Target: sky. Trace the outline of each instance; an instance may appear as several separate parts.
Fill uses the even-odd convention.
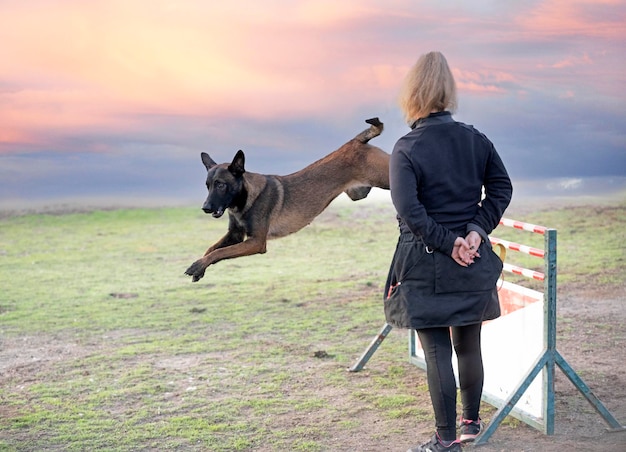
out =
[[[365,119],[377,116],[385,123],[385,132],[371,142],[390,153],[396,140],[409,131],[397,106],[397,96],[403,77],[420,55],[434,49],[443,52],[452,68],[459,90],[459,107],[454,117],[479,129],[493,141],[516,185],[567,190],[591,180],[623,188],[626,175],[626,2],[613,0],[473,1],[268,0],[215,2],[203,0],[0,0],[0,206],[94,198],[151,200],[168,199],[200,204],[205,196],[204,169],[198,154],[208,152],[217,162],[230,161],[238,149],[245,151],[247,171],[275,174],[293,173],[334,150],[366,128]]]

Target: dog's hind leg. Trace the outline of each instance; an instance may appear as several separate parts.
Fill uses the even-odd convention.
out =
[[[376,137],[380,135],[383,131],[384,125],[379,119],[380,118],[376,117],[364,121],[370,125],[370,127],[359,134],[354,138],[362,143],[368,143],[371,139]]]
[[[348,195],[351,200],[356,201],[366,198],[373,186],[385,189],[389,189],[388,175],[389,159],[389,155],[375,147],[366,144],[373,138],[376,137],[382,133],[384,125],[377,117],[365,120],[371,127],[357,135],[354,139],[364,145],[369,150],[362,154],[366,156],[365,162],[359,162],[359,166],[363,169],[363,175],[360,182],[364,184],[350,187],[344,191]]]

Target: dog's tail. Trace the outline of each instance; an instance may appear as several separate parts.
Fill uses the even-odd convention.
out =
[[[382,133],[384,125],[379,119],[378,116],[374,118],[368,119],[364,122],[370,124],[370,127],[359,134],[354,138],[362,143],[366,143],[373,138],[377,137]]]

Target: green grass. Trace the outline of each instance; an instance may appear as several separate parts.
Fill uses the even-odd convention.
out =
[[[205,278],[194,285],[182,272],[225,232],[227,221],[209,218],[194,208],[103,211],[63,215],[30,215],[0,219],[0,333],[4,350],[10,350],[13,365],[0,371],[0,450],[210,450],[214,451],[275,450],[313,451],[332,450],[333,436],[368,434],[380,438],[397,430],[399,423],[432,420],[424,377],[407,363],[406,334],[394,330],[365,372],[354,374],[345,372],[383,325],[382,289],[398,233],[391,208],[357,204],[335,204],[309,227],[291,236],[269,243],[267,254],[220,262],[207,270]],[[576,285],[583,279],[614,287],[623,287],[625,203],[596,210],[581,207],[537,212],[519,219],[559,229],[559,285]],[[376,428],[353,421],[363,416],[377,421]]]

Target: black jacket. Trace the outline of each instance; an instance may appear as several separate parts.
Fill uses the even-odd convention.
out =
[[[411,131],[396,143],[390,161],[390,178],[391,194],[402,228],[422,237],[426,245],[450,256],[456,237],[473,229],[479,231],[485,240],[497,225],[510,201],[512,194],[512,186],[506,170],[492,143],[481,133],[472,127],[453,120],[449,112],[441,112],[417,121]],[[483,185],[486,198],[481,202]],[[452,233],[461,230],[462,234]]]
[[[492,250],[487,236],[497,225],[512,197],[512,186],[506,170],[492,143],[473,127],[454,121],[448,111],[434,114],[415,123],[411,131],[396,143],[390,161],[390,180],[392,201],[397,211],[401,233],[385,287],[385,311],[387,322],[395,326],[416,329],[440,326],[458,326],[480,322],[498,317],[500,312],[495,284],[503,265]],[[471,229],[479,232],[484,241],[479,250],[481,257],[468,267],[461,267],[450,257],[455,239],[459,236],[464,237]]]

